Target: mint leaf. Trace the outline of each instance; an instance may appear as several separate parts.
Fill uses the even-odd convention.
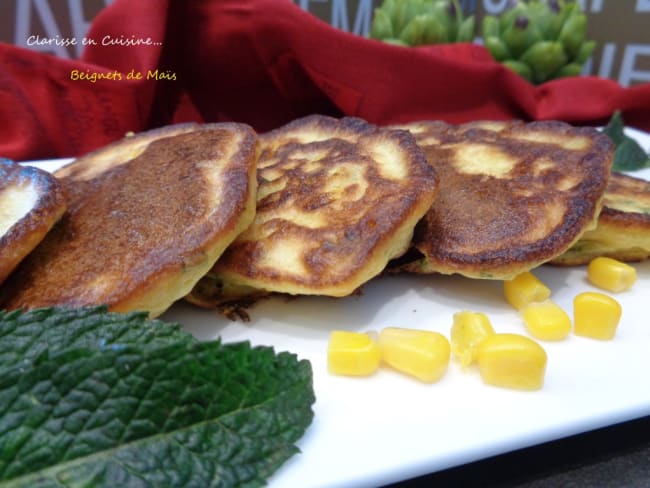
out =
[[[181,331],[181,326],[156,320],[148,320],[147,312],[134,312],[126,314],[108,312],[105,306],[72,309],[58,308],[39,309],[27,312],[15,311],[10,312],[0,311],[0,367],[31,359],[37,356],[46,349],[57,350],[73,347],[94,347],[99,348],[118,343],[123,344],[137,343],[156,346],[170,343],[174,341],[192,341],[193,337],[189,334]]]
[[[151,486],[259,486],[285,460],[297,451],[294,442],[301,437],[313,418],[312,405],[314,401],[311,365],[288,353],[276,353],[269,347],[252,347],[247,343],[194,342],[178,341],[166,346],[127,346],[102,349],[81,348],[42,352],[31,361],[0,369],[0,487]]]
[[[620,144],[626,137],[624,130],[624,124],[621,113],[622,112],[616,110],[608,122],[608,124],[603,128],[603,132],[611,138],[615,145]]]
[[[624,140],[616,147],[615,154],[614,163],[612,167],[612,171],[634,171],[648,167],[650,167],[650,159],[641,146],[634,140],[630,138]]]
[[[616,111],[612,116],[606,127],[602,131],[611,138],[615,145],[615,151],[614,160],[612,168],[613,171],[633,171],[647,167],[650,167],[650,157],[644,150],[636,140],[626,135],[624,129],[624,122],[620,111]]]

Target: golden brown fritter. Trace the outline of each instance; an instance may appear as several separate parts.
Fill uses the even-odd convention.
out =
[[[437,199],[416,230],[413,243],[419,254],[414,261],[401,265],[403,269],[418,273],[456,273],[475,278],[507,279],[550,260],[566,251],[585,231],[595,225],[610,172],[613,156],[613,146],[608,137],[591,128],[577,128],[561,122],[551,121],[524,123],[519,121],[501,122],[477,122],[454,126],[443,123],[426,121],[397,126],[411,131],[440,178],[440,189]]]
[[[650,257],[650,182],[648,181],[619,173],[612,173],[604,198],[604,205],[598,218],[598,222],[595,229],[585,232],[577,242],[566,252],[552,261],[553,264],[564,265],[577,265],[586,264],[594,258],[600,256],[605,256],[628,262],[640,261]]]
[[[57,181],[51,174],[36,168],[22,165],[5,159],[0,159],[0,284],[4,281],[16,267],[41,241],[63,214],[66,208],[64,193]]]
[[[356,118],[335,118],[316,115],[300,119],[260,136],[262,151],[258,166],[258,182],[257,213],[253,224],[236,239],[188,299],[198,304],[218,303],[223,289],[271,292],[344,296],[352,293],[361,285],[381,272],[390,259],[403,253],[409,245],[414,226],[432,204],[437,188],[435,173],[408,132],[383,129]]]
[[[211,267],[226,247],[254,218],[256,188],[257,136],[250,127],[240,124],[182,124],[142,133],[111,144],[73,162],[55,173],[68,196],[68,211],[37,249],[27,258],[0,290],[1,305],[9,309],[60,305],[75,306],[106,304],[114,311],[147,310],[153,318],[163,312],[172,302],[184,296]]]

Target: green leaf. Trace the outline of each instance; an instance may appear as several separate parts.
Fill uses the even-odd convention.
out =
[[[108,313],[106,306],[75,309],[52,308],[24,312],[0,312],[0,487],[153,486],[260,486],[284,461],[298,451],[295,444],[312,421],[314,396],[310,362],[300,361],[291,353],[276,353],[269,347],[252,347],[247,342],[224,345],[219,342],[200,342],[180,330],[181,325],[148,319],[146,313]]]
[[[611,138],[615,145],[617,145],[625,139],[626,137],[624,130],[624,125],[621,113],[620,111],[616,111],[612,116],[603,130],[603,132]]]
[[[312,405],[314,401],[311,365],[288,353],[276,353],[269,347],[252,347],[247,343],[193,342],[177,341],[165,346],[126,346],[101,349],[81,348],[42,352],[32,362],[23,362],[0,372],[0,487],[153,486],[260,486],[279,465],[296,452],[295,441],[301,437],[313,418]]]
[[[612,168],[613,171],[634,171],[645,168],[650,167],[650,158],[639,144],[633,139],[627,138],[618,144],[615,150],[615,156]]]
[[[46,349],[57,350],[73,347],[105,347],[112,344],[129,344],[133,343],[155,345],[161,345],[176,341],[194,341],[193,337],[189,334],[181,331],[181,326],[156,320],[148,320],[146,312],[134,312],[126,314],[108,312],[105,306],[72,309],[56,308],[39,309],[27,312],[15,311],[10,312],[0,311],[0,367],[31,359],[37,356]]]
[[[626,135],[624,129],[624,122],[620,111],[616,111],[612,116],[603,131],[607,135],[611,138],[615,145],[615,151],[614,160],[612,168],[613,171],[633,171],[648,167],[650,167],[650,157],[644,150],[636,140]]]

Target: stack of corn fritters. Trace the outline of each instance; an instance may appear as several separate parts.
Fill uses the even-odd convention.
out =
[[[0,286],[0,307],[6,309],[107,304],[113,311],[146,310],[156,317],[181,297],[203,307],[218,307],[229,302],[267,294],[346,296],[385,270],[396,272],[459,274],[474,278],[507,279],[544,263],[581,264],[600,254],[627,260],[646,259],[650,253],[650,183],[611,172],[614,148],[609,138],[594,129],[557,122],[485,121],[454,125],[433,120],[380,128],[358,118],[312,115],[260,135],[244,124],[181,124],[130,136],[70,163],[54,173],[52,195],[65,195],[65,205],[42,220],[46,226],[59,221]],[[4,235],[26,228],[26,222],[13,220]]]

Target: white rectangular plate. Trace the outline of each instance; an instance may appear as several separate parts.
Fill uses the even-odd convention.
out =
[[[598,341],[572,335],[564,341],[542,343],[548,354],[547,382],[540,392],[524,392],[495,388],[483,384],[476,369],[462,370],[453,359],[445,378],[433,385],[423,384],[385,368],[370,378],[335,377],[327,372],[326,355],[330,330],[370,331],[389,326],[420,328],[439,331],[448,337],[454,312],[467,309],[487,313],[497,331],[526,333],[520,316],[503,300],[501,282],[473,280],[455,276],[393,276],[376,278],[363,287],[362,295],[338,299],[318,297],[278,298],[263,301],[250,310],[250,323],[232,322],[215,313],[182,303],[175,304],[161,319],[183,323],[186,330],[203,340],[219,336],[226,342],[247,340],[256,345],[271,345],[278,351],[290,351],[312,362],[316,397],[314,421],[298,445],[302,452],[293,457],[271,478],[269,486],[281,488],[375,486],[395,482],[650,414],[650,327],[647,302],[650,297],[650,262],[636,264],[639,279],[632,290],[614,296],[623,306],[623,318],[613,341]],[[571,315],[573,297],[579,292],[596,289],[586,281],[586,267],[564,268],[541,266],[535,273],[553,290],[553,299]],[[632,132],[648,151],[650,147],[650,135]],[[50,170],[58,166],[62,161],[31,163]],[[650,180],[650,169],[632,173]]]

